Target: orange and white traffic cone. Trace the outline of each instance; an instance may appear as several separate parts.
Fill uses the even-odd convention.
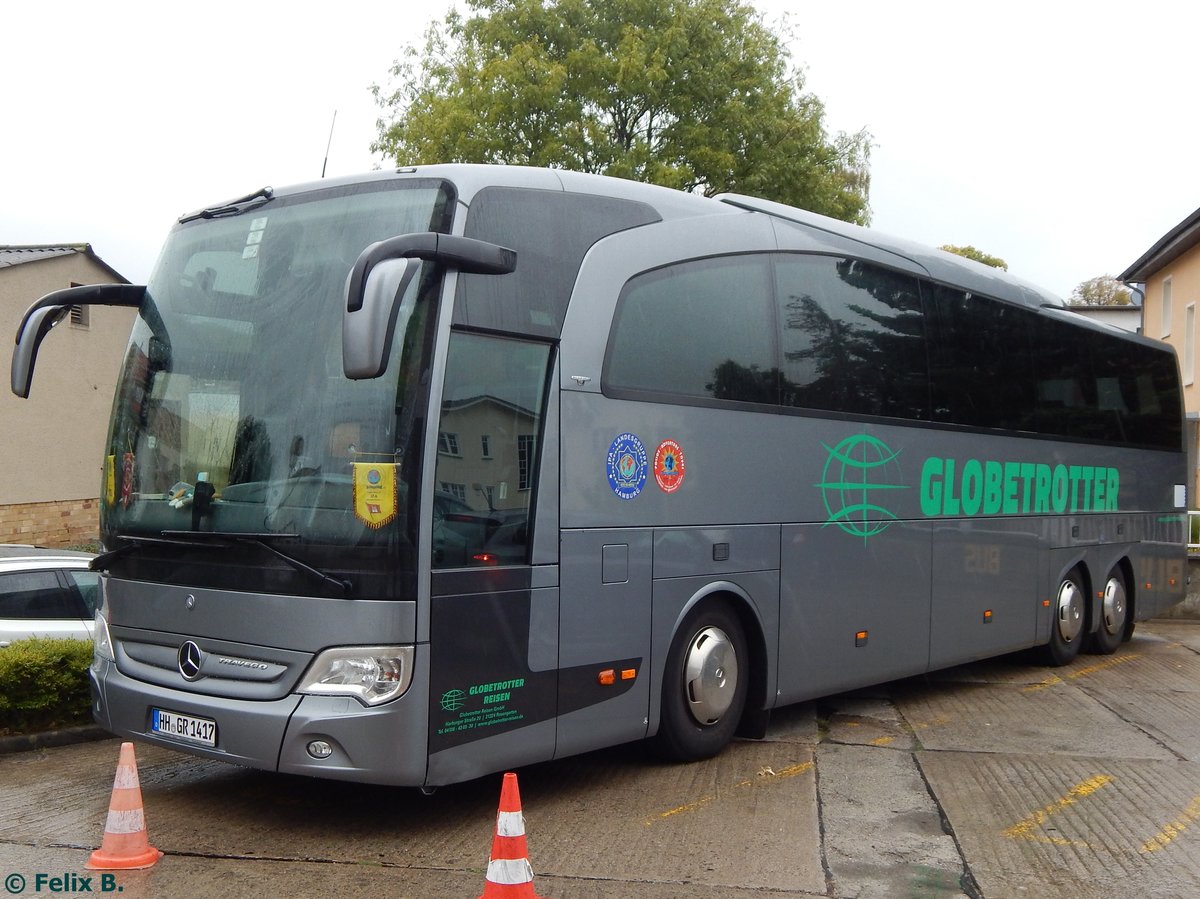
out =
[[[121,746],[102,845],[92,853],[85,867],[94,870],[115,870],[147,868],[156,863],[165,853],[149,845],[133,743],[125,742]]]
[[[528,858],[524,820],[522,812],[516,773],[509,772],[504,775],[491,856],[488,866],[484,890],[479,899],[543,899],[535,894],[533,883],[533,871]]]

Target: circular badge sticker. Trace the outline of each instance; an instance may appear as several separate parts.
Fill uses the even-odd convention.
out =
[[[683,452],[681,446],[674,440],[664,440],[659,445],[654,456],[654,473],[657,484],[665,493],[671,493],[678,489],[681,485],[686,473],[686,466]]]
[[[644,487],[648,476],[649,464],[647,453],[641,441],[635,434],[624,433],[617,436],[610,446],[607,457],[607,476],[611,488],[618,497],[624,500],[629,500],[638,496]]]

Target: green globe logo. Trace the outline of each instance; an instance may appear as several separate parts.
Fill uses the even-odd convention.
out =
[[[465,704],[465,695],[464,691],[457,689],[453,689],[444,693],[441,698],[440,703],[443,710],[448,711],[455,711],[461,709]]]
[[[901,477],[898,454],[877,438],[861,434],[846,438],[832,448],[822,444],[828,455],[822,474],[821,482],[815,485],[821,492],[828,517],[825,525],[834,524],[845,532],[865,540],[884,531],[898,517],[878,501],[880,492],[908,489],[900,483]]]

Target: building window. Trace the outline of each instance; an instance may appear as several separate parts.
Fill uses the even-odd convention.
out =
[[[481,444],[482,458],[487,459],[492,459],[491,448],[490,435],[485,434],[481,436]]]
[[[531,434],[518,435],[518,486],[520,490],[528,490],[532,485],[532,472],[535,441],[535,436]]]
[[[1169,277],[1164,280],[1162,288],[1161,329],[1161,336],[1165,338],[1170,335],[1171,331],[1172,311],[1172,281]]]
[[[1182,377],[1185,385],[1191,385],[1194,381],[1195,373],[1196,307],[1195,303],[1190,303],[1185,310],[1185,320],[1184,343],[1182,366]]]
[[[69,314],[70,324],[77,327],[85,328],[89,327],[90,321],[89,307],[84,305],[71,305]]]
[[[461,502],[466,502],[466,484],[447,482],[444,481],[439,483],[442,492],[453,497]]]
[[[445,432],[439,432],[438,443],[438,449],[439,453],[452,456],[461,456],[459,448],[457,433]]]

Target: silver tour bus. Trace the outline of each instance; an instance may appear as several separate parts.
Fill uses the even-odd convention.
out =
[[[606,177],[528,168],[450,165],[404,169],[255,193],[180,218],[146,284],[75,287],[38,300],[24,318],[13,360],[13,392],[28,395],[37,345],[69,306],[93,303],[138,308],[113,406],[101,486],[102,594],[91,674],[95,720],[116,734],[242,765],[303,775],[430,788],[513,767],[650,737],[667,756],[689,761],[717,754],[736,733],[760,736],[774,707],[1026,648],[1061,666],[1082,650],[1110,654],[1145,620],[1184,597],[1185,462],[1178,366],[1170,348],[1075,317],[1055,298],[994,269],[807,212],[744,196],[708,198]]]

